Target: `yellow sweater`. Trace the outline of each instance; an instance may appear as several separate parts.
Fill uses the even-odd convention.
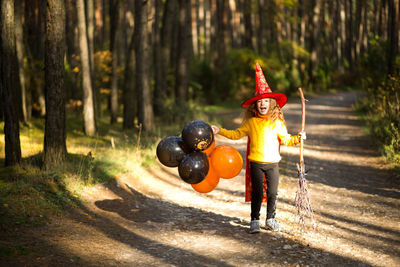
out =
[[[236,140],[248,135],[250,139],[250,149],[248,157],[250,161],[265,163],[272,163],[279,162],[281,158],[279,151],[280,142],[279,138],[283,144],[287,146],[296,146],[300,141],[298,136],[291,136],[287,131],[286,125],[281,120],[277,120],[274,122],[262,118],[252,117],[244,122],[242,126],[235,130],[228,130],[221,127],[219,134],[230,139]]]

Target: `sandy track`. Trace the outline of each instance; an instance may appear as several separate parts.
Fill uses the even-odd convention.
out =
[[[308,228],[304,234],[299,233],[295,214],[294,199],[297,187],[297,175],[298,147],[282,147],[281,175],[277,216],[284,230],[278,234],[263,230],[260,234],[252,235],[247,233],[249,221],[250,205],[244,202],[244,170],[234,179],[222,179],[216,190],[208,194],[199,194],[179,178],[176,168],[159,167],[146,170],[134,170],[131,175],[119,178],[113,183],[103,186],[97,186],[86,194],[87,203],[82,210],[75,211],[44,228],[23,231],[15,241],[22,245],[34,248],[32,253],[16,258],[3,258],[0,262],[5,266],[212,266],[400,266],[400,180],[388,168],[371,146],[351,108],[357,95],[354,91],[317,97],[307,102],[307,110],[305,160],[310,195],[317,223],[317,229]],[[295,100],[285,105],[284,112],[289,132],[295,134],[300,126],[300,104]],[[224,126],[228,128],[236,127],[240,121],[240,110],[220,115],[226,118]],[[235,147],[244,155],[246,147],[246,139],[233,141],[217,136],[217,144],[227,144]],[[265,205],[262,206],[262,220],[265,220]]]

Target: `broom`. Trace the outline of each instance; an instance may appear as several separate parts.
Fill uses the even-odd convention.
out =
[[[306,181],[305,176],[306,175],[303,155],[304,149],[304,140],[300,138],[300,159],[297,165],[299,179],[298,182],[298,188],[296,194],[295,201],[295,205],[297,210],[297,214],[301,231],[303,231],[305,226],[307,216],[311,219],[313,226],[315,226],[314,215],[313,217],[313,212],[308,194],[308,190]],[[302,113],[301,132],[304,132],[305,128],[305,100],[302,89],[298,88],[301,97]]]

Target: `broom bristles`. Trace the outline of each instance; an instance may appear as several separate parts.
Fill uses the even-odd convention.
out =
[[[313,214],[313,210],[311,206],[311,203],[309,198],[308,193],[307,183],[305,177],[305,173],[301,171],[299,164],[297,164],[298,166],[299,174],[298,189],[296,193],[295,201],[295,205],[297,210],[297,216],[299,221],[300,229],[304,230],[306,223],[306,218],[310,218],[313,226],[315,227],[315,223]]]

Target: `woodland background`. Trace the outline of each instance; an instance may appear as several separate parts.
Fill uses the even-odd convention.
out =
[[[318,105],[317,113],[329,109],[333,113],[307,117],[309,125],[316,120],[323,131],[317,134],[309,131],[309,148],[317,165],[307,178],[314,185],[318,214],[328,230],[319,233],[325,252],[316,260],[313,248],[294,245],[286,252],[264,252],[284,245],[272,235],[263,235],[269,247],[247,236],[236,246],[245,259],[257,260],[259,255],[268,257],[264,262],[278,256],[277,264],[291,264],[291,254],[303,260],[303,252],[308,251],[312,263],[342,265],[343,248],[358,259],[350,264],[385,264],[387,259],[397,260],[398,188],[400,161],[400,0],[51,0],[0,0],[0,130],[0,166],[0,262],[5,259],[26,265],[49,261],[47,265],[69,265],[76,260],[107,265],[108,255],[113,258],[129,245],[135,251],[165,263],[177,265],[186,263],[189,255],[214,265],[224,261],[212,261],[216,254],[210,257],[192,253],[190,248],[179,249],[175,242],[191,237],[196,247],[209,248],[209,243],[240,228],[227,222],[237,217],[229,212],[234,207],[248,208],[235,201],[240,193],[234,185],[221,189],[222,194],[199,205],[197,196],[188,200],[188,188],[181,187],[179,178],[159,168],[156,157],[156,145],[167,136],[178,136],[188,122],[195,119],[218,125],[227,125],[238,117],[241,103],[255,92],[255,61],[259,62],[273,91],[298,99],[298,87],[302,87],[307,99],[315,100],[321,97],[331,100],[332,92],[358,90],[346,94],[345,105],[360,97],[355,105],[356,111],[370,137],[370,142],[349,124],[358,122],[347,108]],[[289,160],[282,160],[284,190],[298,184],[288,181],[288,176],[296,176],[295,168],[289,171]],[[231,240],[238,241],[236,233],[234,239],[223,239],[230,249],[218,251],[224,260],[232,255]],[[89,213],[87,206],[95,199],[104,204],[104,210]],[[198,208],[211,201],[211,206],[229,213],[209,212]],[[369,144],[374,144],[387,160],[378,162]],[[132,189],[118,186],[125,179],[132,179]],[[319,142],[329,141],[324,148],[310,147]],[[260,255],[242,253],[247,244],[249,251]],[[161,193],[162,199],[153,198],[153,192]],[[290,200],[281,202],[290,210]],[[175,198],[172,205],[166,196]],[[157,232],[153,226],[162,225]],[[255,249],[262,246],[262,254]],[[164,253],[172,257],[168,262]],[[345,133],[336,136],[342,128]]]
[[[30,164],[47,171],[67,159],[83,156],[92,171],[94,160],[90,152],[74,151],[74,138],[86,136],[83,142],[111,142],[114,149],[116,140],[129,140],[136,145],[147,142],[151,148],[163,135],[174,133],[190,120],[203,115],[213,106],[236,107],[254,93],[254,64],[257,60],[262,66],[267,80],[273,91],[295,96],[298,87],[303,87],[306,94],[323,93],[332,90],[363,90],[366,97],[360,100],[357,107],[379,149],[392,163],[399,164],[400,132],[400,58],[399,54],[400,0],[251,0],[163,0],[127,0],[76,0],[1,0],[1,96],[0,122],[4,131],[0,159],[3,166]]]

